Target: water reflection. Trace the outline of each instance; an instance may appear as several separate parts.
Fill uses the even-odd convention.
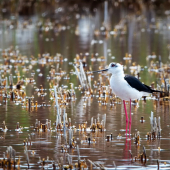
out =
[[[83,18],[79,19],[78,24],[78,29],[79,41],[82,43],[80,44],[83,48],[87,49],[90,39],[90,30],[91,32],[90,26],[91,24],[89,18],[85,18],[81,17]]]

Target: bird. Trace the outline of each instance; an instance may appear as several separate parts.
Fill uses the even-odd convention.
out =
[[[114,94],[123,100],[124,107],[126,119],[127,124],[129,121],[129,135],[131,131],[132,116],[131,118],[131,101],[134,100],[138,99],[144,96],[148,96],[148,95],[153,93],[154,92],[160,92],[162,91],[152,89],[148,86],[139,81],[136,77],[130,75],[126,75],[124,74],[123,65],[122,65],[118,63],[110,63],[107,69],[100,70],[96,71],[92,71],[95,73],[96,72],[101,72],[106,71],[109,73],[111,73],[110,81],[110,85]],[[126,110],[126,105],[125,101],[130,101],[130,119],[128,119],[127,108]],[[126,127],[126,135],[127,133],[127,125]]]

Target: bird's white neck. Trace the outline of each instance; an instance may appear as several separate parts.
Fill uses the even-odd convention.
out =
[[[118,74],[112,74],[112,77],[118,79],[124,79],[125,75],[123,71],[121,72],[116,73]]]

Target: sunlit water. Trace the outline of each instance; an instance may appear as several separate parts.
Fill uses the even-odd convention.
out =
[[[170,40],[169,33],[169,19],[164,15],[158,18],[154,11],[143,13],[144,20],[139,18],[134,14],[128,15],[128,13],[125,9],[117,7],[109,8],[109,15],[108,19],[110,30],[115,31],[116,26],[120,21],[127,24],[115,35],[109,34],[109,36],[93,34],[97,30],[102,32],[103,27],[102,23],[104,18],[103,5],[98,6],[94,15],[89,14],[87,10],[82,14],[73,9],[67,13],[61,12],[58,20],[61,30],[57,32],[53,30],[46,32],[43,31],[36,25],[43,17],[31,16],[34,24],[28,24],[27,28],[22,28],[23,18],[19,18],[18,23],[18,28],[14,29],[7,28],[4,22],[0,21],[4,24],[0,29],[1,36],[0,47],[1,51],[12,46],[17,47],[22,55],[33,56],[38,59],[38,54],[49,53],[52,57],[57,53],[61,53],[62,57],[69,60],[58,64],[69,75],[70,80],[61,79],[59,85],[66,85],[70,88],[70,83],[74,83],[75,87],[79,86],[78,77],[69,73],[73,67],[69,62],[73,62],[77,53],[82,58],[86,55],[87,64],[87,68],[91,68],[96,71],[100,65],[104,67],[113,61],[122,63],[128,67],[132,64],[123,60],[126,52],[132,54],[132,62],[147,67],[140,73],[141,81],[144,81],[148,85],[157,80],[157,74],[153,73],[149,73],[147,68],[151,61],[145,58],[155,52],[157,56],[161,54],[163,63],[167,62],[169,54],[167,46]],[[74,102],[70,102],[66,109],[68,116],[77,127],[82,123],[87,121],[87,126],[90,126],[91,117],[97,118],[99,114],[100,120],[106,112],[106,132],[88,132],[74,131],[73,135],[80,149],[80,153],[81,159],[90,160],[96,163],[101,164],[108,168],[115,168],[113,161],[114,161],[118,169],[141,168],[156,169],[158,159],[160,162],[160,167],[170,167],[169,159],[170,155],[170,135],[169,102],[153,101],[154,100],[140,101],[138,106],[132,106],[132,124],[131,139],[125,136],[125,130],[126,126],[124,110],[122,103],[111,106],[109,102],[105,105],[98,104],[97,92],[92,99],[83,100],[83,94],[77,89],[76,94],[77,100]],[[16,158],[21,157],[20,167],[24,170],[27,166],[23,142],[30,134],[31,138],[31,145],[28,145],[30,168],[40,168],[39,158],[43,158],[51,160],[58,161],[63,157],[63,163],[67,164],[66,153],[62,153],[61,149],[64,139],[60,132],[45,132],[39,133],[34,130],[35,120],[37,119],[44,124],[47,119],[51,120],[52,124],[55,123],[56,115],[55,102],[50,100],[49,83],[47,76],[51,68],[50,64],[43,65],[35,64],[26,74],[19,65],[18,69],[21,76],[30,77],[32,71],[36,72],[34,77],[36,85],[27,85],[24,90],[29,98],[34,96],[38,103],[46,102],[51,105],[29,110],[9,100],[5,103],[2,97],[0,100],[0,122],[5,121],[8,131],[6,132],[0,131],[0,157],[2,158],[7,146],[12,146],[16,151]],[[149,141],[146,136],[147,132],[151,132],[150,121],[149,117],[152,110],[155,116],[161,118],[161,138]],[[34,86],[38,87],[42,84],[48,95],[43,98],[39,97],[34,92]],[[135,162],[134,158],[143,152],[143,146],[145,146],[147,159],[146,164],[139,161]],[[77,162],[77,152],[76,148],[68,148],[68,154],[72,155],[73,163]],[[139,130],[141,138],[139,146],[135,144],[134,135]],[[103,62],[99,61],[92,62],[91,58],[92,54],[96,59],[105,55],[105,59]],[[22,133],[15,132],[17,121],[23,128]],[[96,143],[81,142],[85,140],[85,136],[95,139]],[[113,139],[107,143],[106,136],[113,133]],[[140,121],[142,115],[145,121],[143,124]],[[16,75],[13,66],[12,71],[13,76]],[[3,58],[1,56],[1,64],[4,64]],[[14,77],[14,84],[18,79]],[[58,65],[53,62],[54,68]],[[95,74],[94,80],[99,77]],[[124,72],[129,73],[129,68]],[[68,10],[63,6],[62,10]],[[131,157],[130,149],[133,157],[133,161]],[[129,111],[129,106],[127,102],[127,108]],[[110,83],[106,81],[107,86]],[[8,72],[5,76],[9,76]],[[39,76],[41,72],[43,76]],[[118,137],[119,133],[121,137]]]

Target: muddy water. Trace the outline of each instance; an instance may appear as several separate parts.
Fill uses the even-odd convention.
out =
[[[152,60],[147,60],[146,57],[154,52],[157,56],[161,55],[163,64],[169,61],[169,52],[167,47],[170,40],[168,27],[169,21],[168,17],[164,14],[158,17],[155,11],[144,11],[141,18],[121,7],[108,8],[108,15],[107,20],[109,29],[116,32],[113,36],[112,33],[106,35],[98,35],[97,31],[103,33],[104,5],[100,4],[95,10],[96,11],[92,16],[86,8],[80,13],[76,7],[68,8],[68,14],[62,11],[67,9],[64,5],[60,7],[56,6],[57,14],[54,14],[59,25],[56,30],[52,29],[47,31],[43,30],[42,26],[37,26],[40,21],[50,25],[48,19],[52,14],[46,15],[44,8],[30,16],[32,23],[25,21],[25,17],[21,17],[17,18],[17,28],[10,29],[7,25],[6,21],[1,21],[1,26],[0,31],[1,35],[0,46],[1,51],[12,46],[18,49],[22,55],[27,55],[29,59],[32,54],[37,59],[39,54],[49,53],[52,56],[59,53],[68,60],[58,65],[69,75],[70,80],[61,79],[59,86],[66,85],[70,88],[70,83],[74,83],[75,88],[79,86],[78,78],[70,73],[73,68],[72,63],[77,53],[82,58],[86,55],[87,65],[87,69],[97,70],[99,66],[107,66],[111,61],[120,62],[127,66],[126,73],[130,73],[129,68],[133,61],[138,65],[146,66],[140,74],[141,80],[149,85],[154,81],[158,81],[158,74],[148,72],[148,68]],[[77,126],[82,123],[87,121],[87,126],[90,126],[91,117],[97,120],[98,114],[101,120],[104,113],[107,115],[106,120],[106,132],[88,132],[74,131],[73,135],[80,149],[80,153],[81,159],[89,159],[95,163],[102,164],[108,168],[114,168],[113,160],[119,169],[136,168],[144,168],[153,169],[157,167],[157,159],[162,167],[170,167],[169,160],[170,155],[169,148],[170,145],[169,102],[155,101],[151,100],[143,101],[139,101],[138,106],[132,105],[132,126],[131,139],[125,136],[125,130],[126,126],[124,110],[121,102],[112,106],[108,103],[107,105],[102,105],[98,103],[97,93],[91,98],[85,100],[82,93],[76,89],[76,94],[77,100],[68,104],[66,111],[73,124]],[[21,76],[30,77],[31,73],[35,71],[35,85],[31,84],[26,85],[25,91],[27,97],[33,97],[40,103],[45,102],[50,105],[34,109],[29,109],[8,99],[6,103],[1,97],[0,114],[0,122],[5,121],[8,131],[6,132],[0,131],[0,157],[2,158],[7,146],[12,146],[16,151],[16,158],[21,158],[20,167],[24,170],[27,166],[23,141],[30,136],[32,145],[28,145],[30,168],[40,168],[39,159],[45,158],[56,162],[63,158],[63,163],[67,164],[66,153],[62,153],[61,148],[64,142],[64,138],[60,132],[44,132],[40,133],[35,131],[34,127],[36,119],[43,123],[48,119],[55,124],[56,116],[56,112],[54,100],[50,100],[50,94],[49,90],[50,86],[47,76],[51,68],[51,64],[35,64],[28,72],[24,72],[22,66],[17,66]],[[147,132],[151,131],[150,121],[149,117],[152,110],[155,116],[161,118],[161,138],[149,141],[146,136]],[[135,162],[134,158],[143,152],[143,145],[146,149],[147,160],[145,164],[138,161]],[[47,94],[45,97],[39,97],[34,92],[34,86],[39,87],[42,84]],[[68,154],[72,155],[73,163],[77,162],[77,149],[67,149]],[[139,145],[135,144],[134,137],[138,130],[140,133],[141,140]],[[132,54],[132,62],[123,60],[126,52]],[[22,133],[15,132],[17,121],[23,128]],[[96,140],[95,144],[84,142],[85,136]],[[106,142],[106,136],[113,133],[113,141]],[[91,60],[92,55],[99,59],[93,63]],[[10,64],[13,66],[11,73],[16,76],[14,64]],[[105,56],[103,61],[99,61],[100,56]],[[17,78],[13,77],[14,84],[17,84]],[[140,121],[142,115],[145,121],[143,124]],[[4,60],[1,55],[1,64],[4,64]],[[58,63],[52,63],[56,69]],[[94,79],[98,80],[98,75],[95,75]],[[133,160],[131,159],[130,149],[132,154]],[[28,22],[24,28],[24,22]],[[38,15],[41,11],[43,15]],[[121,25],[122,29],[117,29]],[[9,77],[9,72],[5,76]],[[44,76],[39,76],[40,72]],[[106,81],[106,85],[110,82]],[[129,106],[127,102],[128,111]],[[155,60],[158,60],[158,56]]]

